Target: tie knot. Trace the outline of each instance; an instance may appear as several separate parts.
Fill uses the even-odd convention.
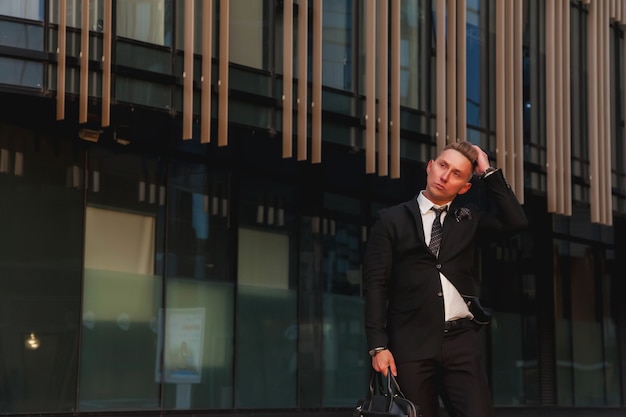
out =
[[[445,205],[443,206],[432,206],[431,211],[432,209],[435,213],[436,217],[439,217],[443,212],[447,211],[447,206]]]

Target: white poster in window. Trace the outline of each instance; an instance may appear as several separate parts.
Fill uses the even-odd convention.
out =
[[[165,337],[164,364],[164,381],[170,383],[200,383],[203,364],[203,348],[205,317],[205,308],[166,308]]]

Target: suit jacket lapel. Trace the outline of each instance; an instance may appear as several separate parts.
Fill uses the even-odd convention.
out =
[[[417,235],[420,242],[425,246],[425,241],[424,230],[421,213],[417,201],[417,195],[414,198],[406,202],[405,205],[413,218],[415,230],[417,231]]]

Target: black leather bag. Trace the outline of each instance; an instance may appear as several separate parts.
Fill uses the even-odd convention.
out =
[[[400,417],[419,417],[420,415],[418,406],[406,399],[390,369],[389,368],[386,378],[380,373],[372,371],[369,387],[369,391],[365,399],[359,400],[353,414],[353,417],[383,417],[387,416]]]

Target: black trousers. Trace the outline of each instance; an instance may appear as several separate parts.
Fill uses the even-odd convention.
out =
[[[398,376],[397,380],[403,393],[410,400],[420,407],[422,417],[440,417],[440,397],[450,417],[493,417],[493,410],[487,376],[482,364],[479,333],[474,327],[450,331],[445,336],[441,350],[435,358],[414,362],[396,363]]]

